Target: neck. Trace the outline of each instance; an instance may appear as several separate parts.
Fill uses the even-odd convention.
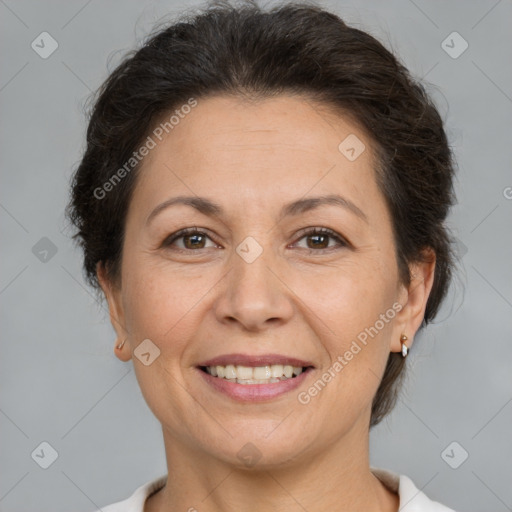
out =
[[[144,512],[170,512],[179,511],[224,512],[273,510],[277,512],[301,511],[316,512],[331,510],[351,512],[371,510],[377,512],[397,512],[399,505],[399,496],[386,488],[370,470],[368,451],[368,434],[348,433],[346,437],[321,452],[316,452],[314,457],[305,453],[293,460],[293,464],[246,469],[242,469],[202,454],[191,451],[164,432],[164,439],[167,457],[168,477],[166,486],[147,500]]]

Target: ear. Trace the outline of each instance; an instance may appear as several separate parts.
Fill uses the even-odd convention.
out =
[[[98,262],[96,266],[96,272],[98,280],[108,303],[110,318],[111,323],[117,335],[117,339],[114,345],[114,354],[121,360],[125,362],[131,359],[131,345],[128,333],[125,327],[124,309],[122,304],[121,295],[121,290],[116,287],[109,279],[103,262]],[[118,347],[122,344],[121,348]]]
[[[412,346],[415,334],[422,324],[428,299],[433,285],[436,259],[435,252],[429,248],[423,251],[423,261],[411,263],[409,266],[411,278],[409,286],[403,286],[400,295],[400,303],[403,307],[396,316],[395,327],[393,331],[393,338],[391,341],[391,352],[401,352],[401,347],[400,338],[403,333],[409,338],[406,342],[408,349]]]

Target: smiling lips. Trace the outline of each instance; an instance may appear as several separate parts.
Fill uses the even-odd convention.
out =
[[[226,365],[206,366],[205,368],[208,373],[214,377],[223,378],[231,382],[235,382],[239,384],[261,384],[276,383],[293,377],[301,374],[304,371],[302,366],[296,366],[277,364],[254,367],[230,364]]]
[[[255,356],[240,354],[232,354],[214,358],[204,362],[198,366],[208,383],[218,390],[238,400],[245,400],[256,401],[268,399],[282,394],[298,386],[305,376],[314,366],[309,362],[285,356],[274,354]]]

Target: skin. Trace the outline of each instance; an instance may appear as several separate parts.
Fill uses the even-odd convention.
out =
[[[147,500],[145,511],[246,511],[398,511],[399,501],[369,470],[369,424],[372,400],[382,377],[389,353],[401,351],[400,334],[407,334],[409,348],[422,321],[433,278],[434,262],[411,264],[413,279],[407,288],[399,280],[390,216],[375,179],[372,141],[355,123],[304,97],[287,95],[251,102],[236,97],[218,96],[198,100],[198,104],[146,157],[128,210],[120,283],[109,283],[103,265],[98,263],[98,275],[118,338],[127,342],[114,352],[123,362],[131,359],[145,400],[162,425],[169,474],[166,486]],[[197,364],[226,353],[264,354],[277,353],[312,361],[316,368],[299,389],[263,403],[240,403],[211,389],[197,373]],[[298,402],[297,394],[308,389],[350,346],[360,332],[373,324],[396,302],[404,307],[306,406]],[[365,213],[366,221],[346,208],[328,205],[280,219],[281,206],[298,199],[335,193],[345,197]],[[162,211],[146,226],[146,220],[157,204],[179,195],[206,197],[223,206],[223,216],[208,216],[187,205],[174,205]],[[352,163],[337,148],[349,134],[355,134],[367,149]],[[160,356],[146,367],[132,353],[147,337],[160,349]],[[249,235],[264,249],[252,264],[240,257],[235,248]],[[261,458],[249,469],[236,455],[248,441],[256,446]],[[163,242],[180,229],[196,226],[208,236],[201,238],[181,238],[166,247]],[[342,246],[334,239],[303,235],[304,228],[330,228],[349,242]]]

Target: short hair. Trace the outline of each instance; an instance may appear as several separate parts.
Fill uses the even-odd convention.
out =
[[[410,285],[409,263],[425,260],[425,248],[432,248],[436,256],[434,280],[421,328],[434,318],[449,286],[453,264],[451,240],[444,221],[454,201],[453,182],[454,162],[440,115],[422,83],[412,78],[405,66],[372,35],[346,24],[340,17],[317,6],[291,2],[265,10],[250,1],[236,7],[222,1],[212,3],[199,13],[189,14],[149,35],[141,47],[128,53],[98,90],[88,125],[84,155],[73,176],[71,197],[65,213],[77,229],[73,237],[83,250],[85,278],[101,294],[95,264],[102,262],[112,283],[119,283],[126,214],[135,186],[140,163],[113,184],[113,179],[163,116],[193,98],[198,99],[219,94],[258,99],[270,98],[281,94],[304,95],[323,104],[335,112],[343,112],[362,127],[372,142],[376,163],[375,176],[391,216],[400,281]],[[380,422],[394,407],[404,375],[404,358],[393,352],[389,356],[383,377],[372,403],[370,428]],[[98,192],[108,181],[112,190],[98,199]]]

